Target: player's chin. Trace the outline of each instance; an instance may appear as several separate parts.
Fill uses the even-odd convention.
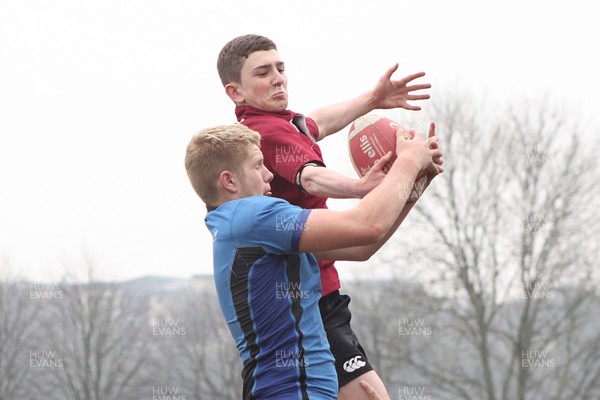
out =
[[[288,102],[287,95],[281,95],[277,96],[274,96],[271,106],[271,110],[269,111],[279,112],[286,111],[288,106]]]

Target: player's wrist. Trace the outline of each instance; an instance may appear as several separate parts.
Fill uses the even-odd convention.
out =
[[[367,183],[364,177],[360,179],[358,179],[353,181],[353,191],[355,198],[362,198],[367,195],[370,191],[371,188],[367,188]]]
[[[419,159],[406,152],[403,152],[398,155],[398,157],[392,165],[392,169],[390,171],[394,170],[401,173],[406,174],[417,176],[421,170],[425,169],[421,164]]]
[[[366,114],[378,108],[379,102],[376,91],[372,89],[359,96],[360,102],[364,108],[362,111],[361,116]]]

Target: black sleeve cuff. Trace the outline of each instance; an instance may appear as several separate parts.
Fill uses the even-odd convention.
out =
[[[299,190],[304,193],[309,193],[302,187],[301,180],[301,175],[305,167],[311,166],[312,167],[325,167],[325,164],[319,161],[310,161],[312,162],[308,162],[301,167],[298,171],[296,175],[295,182],[296,185]]]

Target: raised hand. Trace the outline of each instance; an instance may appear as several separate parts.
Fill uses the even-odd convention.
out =
[[[379,109],[402,108],[413,111],[418,111],[422,107],[409,104],[408,101],[425,100],[430,98],[430,94],[415,94],[412,92],[431,88],[431,85],[427,83],[423,84],[407,85],[414,80],[424,76],[425,72],[420,72],[409,75],[399,80],[392,80],[392,75],[398,68],[399,64],[396,64],[388,69],[384,75],[380,78],[372,92],[373,109]]]

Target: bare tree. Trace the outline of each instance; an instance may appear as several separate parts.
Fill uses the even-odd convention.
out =
[[[147,312],[143,304],[137,304],[122,290],[120,284],[96,280],[94,264],[89,262],[84,266],[88,278],[83,282],[64,282],[56,286],[62,295],[62,300],[55,303],[48,315],[46,328],[48,343],[55,353],[55,358],[61,360],[61,366],[53,369],[54,375],[53,396],[62,399],[89,400],[104,400],[140,397],[138,380],[147,357],[146,348],[148,327]],[[151,395],[149,387],[147,394]]]
[[[177,344],[176,369],[178,377],[184,387],[192,388],[191,395],[193,399],[215,398],[233,400],[241,398],[242,390],[242,382],[241,375],[242,365],[241,360],[220,309],[214,287],[211,283],[211,287],[198,290],[191,288],[184,293],[176,314],[185,316],[187,330],[185,335],[179,335]]]
[[[446,335],[457,340],[455,346],[463,351],[459,370],[453,361],[449,369],[443,363],[411,359],[415,370],[435,378],[430,385],[440,388],[440,396],[450,398],[481,399],[588,398],[598,396],[600,365],[596,360],[600,331],[589,328],[598,322],[590,319],[591,306],[598,303],[593,284],[598,278],[594,267],[600,248],[596,240],[600,223],[597,211],[600,176],[596,154],[599,142],[581,141],[580,129],[555,109],[546,105],[530,106],[496,116],[487,113],[470,98],[455,98],[434,109],[447,169],[428,190],[410,218],[410,227],[421,232],[421,247],[414,240],[401,242],[404,248],[426,253],[433,264],[421,272],[429,280],[428,289],[449,298]]]
[[[35,335],[40,309],[39,303],[32,299],[31,285],[21,280],[9,278],[3,274],[0,278],[0,400],[6,400],[30,398],[37,383],[29,364],[29,354],[28,349],[32,349],[32,342]],[[8,259],[0,258],[1,271],[5,272],[11,270]]]

